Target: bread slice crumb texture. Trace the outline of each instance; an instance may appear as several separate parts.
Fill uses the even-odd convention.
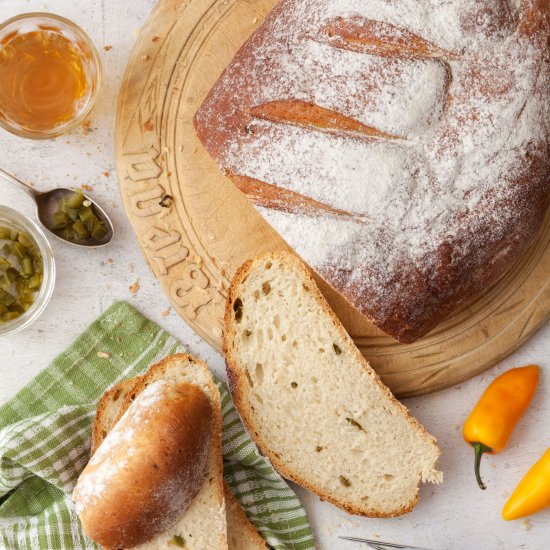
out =
[[[224,341],[229,378],[236,405],[257,443],[283,475],[311,489],[320,496],[353,513],[376,517],[396,516],[411,511],[418,498],[418,486],[421,481],[439,482],[442,474],[434,468],[440,454],[435,440],[392,395],[365,361],[321,295],[308,271],[296,257],[287,253],[274,253],[247,263],[238,272],[231,288],[226,311]]]

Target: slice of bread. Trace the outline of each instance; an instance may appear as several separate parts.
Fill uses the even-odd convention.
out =
[[[411,511],[418,500],[418,486],[421,481],[440,482],[442,475],[435,468],[440,452],[435,440],[395,398],[364,359],[321,294],[308,270],[296,256],[286,251],[268,254],[247,262],[238,270],[230,288],[225,312],[223,344],[230,387],[237,408],[259,447],[282,475],[311,490],[322,498],[352,513],[373,517],[395,517]]]
[[[122,416],[126,407],[134,388],[141,380],[141,376],[124,380],[113,386],[105,392],[99,402],[93,426],[92,445],[92,455],[115,424],[117,419]],[[267,545],[254,526],[248,519],[239,503],[230,490],[225,480],[223,486],[225,499],[227,528],[228,550],[267,550]]]
[[[163,533],[146,543],[135,547],[144,550],[172,550],[185,543],[194,550],[227,550],[227,536],[224,491],[222,474],[221,429],[222,422],[220,396],[206,365],[197,358],[183,354],[177,354],[166,358],[153,366],[143,376],[121,382],[107,391],[99,402],[93,428],[92,445],[92,454],[96,451],[103,440],[138,395],[151,384],[160,380],[168,380],[177,383],[188,382],[199,386],[210,399],[214,410],[215,437],[212,437],[211,448],[208,460],[208,471],[206,479],[194,500],[178,521]]]
[[[269,550],[267,544],[255,527],[248,519],[240,504],[231,491],[227,483],[224,480],[224,491],[226,507],[228,545],[229,550]]]

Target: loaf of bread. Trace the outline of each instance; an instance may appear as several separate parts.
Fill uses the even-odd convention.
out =
[[[239,503],[232,493],[226,482],[224,480],[224,494],[226,510],[227,530],[228,550],[267,550],[267,544],[247,517]],[[92,456],[114,425],[115,420],[120,414],[122,404],[139,381],[139,376],[118,383],[105,392],[99,401],[93,427]]]
[[[390,393],[367,363],[324,300],[310,274],[297,257],[282,252],[267,255],[248,262],[239,269],[230,287],[225,315],[223,342],[230,388],[240,414],[259,447],[281,474],[349,512],[374,517],[393,517],[411,511],[418,499],[418,486],[421,481],[439,482],[442,474],[435,469],[440,452],[435,440]]]
[[[265,217],[310,266],[376,325],[402,342],[412,342],[428,332],[460,304],[474,300],[509,269],[534,238],[550,201],[550,47],[550,1],[536,0],[282,0],[240,50],[214,86],[195,116],[195,130],[207,150]]]
[[[89,537],[106,548],[139,548],[145,550],[171,549],[192,539],[195,550],[227,550],[227,541],[221,451],[221,407],[219,393],[204,362],[190,356],[181,354],[171,356],[152,366],[144,376],[111,389],[101,401],[93,435],[93,455],[80,477],[73,493],[73,499],[84,530]]]

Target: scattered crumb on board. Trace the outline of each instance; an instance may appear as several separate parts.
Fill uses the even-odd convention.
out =
[[[101,352],[97,352],[97,357],[105,359],[110,358],[110,354],[106,352],[100,351]]]

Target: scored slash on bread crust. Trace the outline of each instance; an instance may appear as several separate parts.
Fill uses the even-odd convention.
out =
[[[224,319],[223,345],[230,389],[240,415],[259,447],[282,475],[309,489],[321,497],[351,513],[374,517],[395,517],[411,511],[418,500],[418,485],[420,481],[440,482],[442,474],[434,468],[440,454],[435,440],[392,394],[366,362],[319,291],[309,271],[295,255],[285,252],[275,252],[250,260],[239,268],[229,290]]]
[[[98,403],[96,414],[93,425],[91,455],[93,455],[104,439],[116,423],[120,419],[131,402],[139,393],[138,389],[143,378],[141,375],[133,378],[121,381],[110,388],[105,392]],[[228,550],[267,550],[267,545],[254,526],[247,518],[239,503],[232,494],[225,480],[223,486],[226,513]],[[168,357],[164,361],[174,358]]]

